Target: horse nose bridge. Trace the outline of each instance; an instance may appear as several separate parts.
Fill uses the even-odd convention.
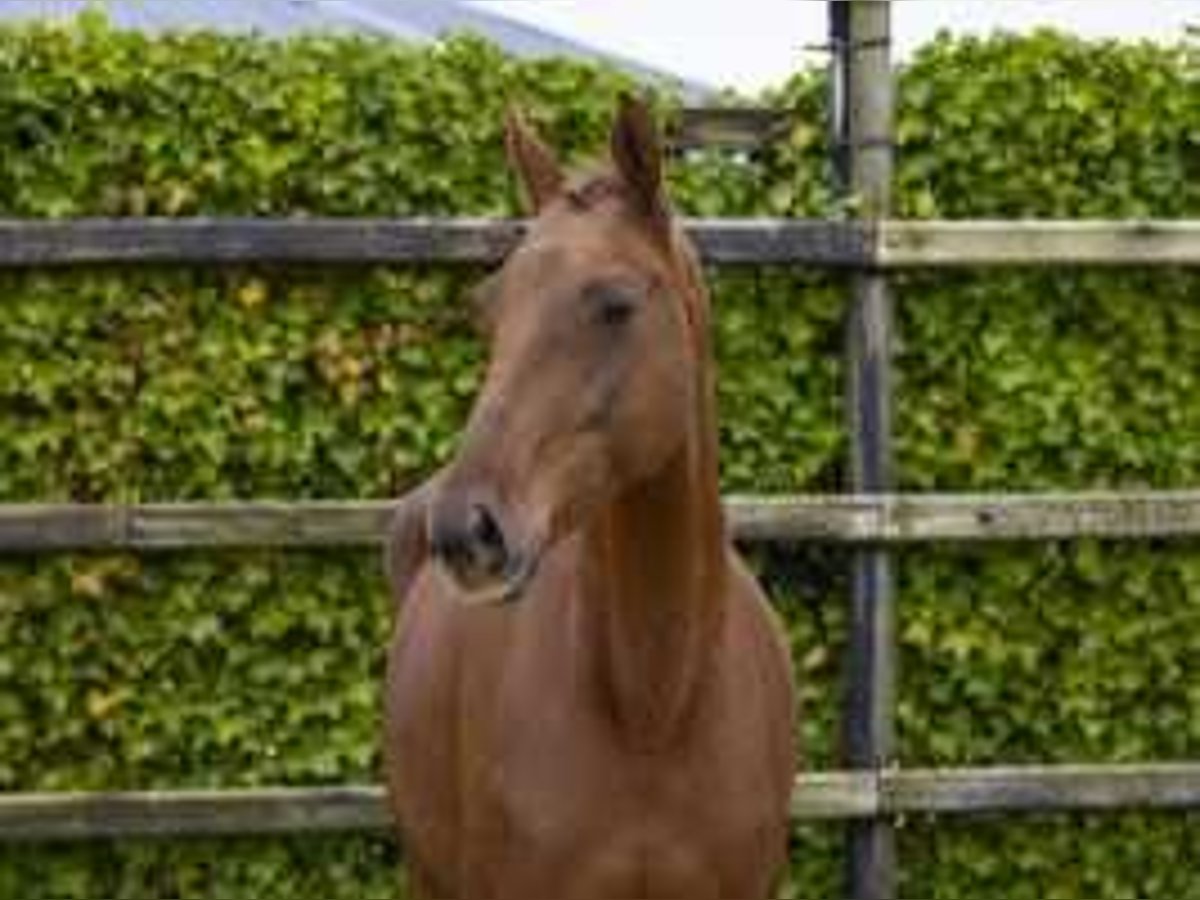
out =
[[[512,414],[510,397],[514,394],[507,382],[512,380],[498,377],[493,373],[488,378],[475,401],[462,436],[462,442],[457,455],[456,466],[465,475],[472,470],[484,470],[495,467],[498,447],[505,442],[506,435],[511,427]]]
[[[531,410],[521,408],[521,401],[512,398],[519,395],[510,390],[500,389],[484,393],[474,409],[463,434],[461,444],[452,466],[456,480],[462,489],[490,508],[502,506],[519,493],[518,486],[528,474],[529,451],[536,438],[536,422],[532,421]]]

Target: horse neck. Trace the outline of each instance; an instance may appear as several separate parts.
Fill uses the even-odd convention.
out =
[[[698,275],[685,269],[678,290],[686,291],[696,360],[694,415],[682,447],[658,473],[626,490],[595,518],[596,525],[585,532],[585,563],[586,643],[595,649],[588,659],[602,702],[629,743],[648,749],[667,744],[692,714],[697,690],[710,669],[708,664],[721,620],[727,573],[725,533],[719,493],[714,391],[707,336],[707,298]]]

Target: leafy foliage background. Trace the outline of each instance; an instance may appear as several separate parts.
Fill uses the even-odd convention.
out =
[[[476,383],[480,350],[457,300],[474,273],[460,269],[99,268],[0,273],[0,501],[394,497],[449,455]],[[513,214],[516,205],[500,153],[503,106],[517,98],[568,157],[601,147],[622,75],[566,61],[515,62],[471,38],[420,51],[360,38],[306,38],[283,43],[201,34],[147,38],[85,16],[71,28],[0,28],[0,216]],[[0,560],[0,787],[3,791],[338,783],[376,779],[379,673],[389,614],[375,555],[361,552],[250,552],[51,556]],[[1200,485],[1200,296],[1195,273],[1154,271],[910,275],[898,283],[898,446],[902,486],[919,491]],[[1082,544],[908,551],[900,559],[900,754],[905,765],[1200,758],[1200,555],[1194,546]],[[1047,34],[934,42],[901,74],[898,212],[911,217],[1200,217],[1194,61],[1180,48],[1087,43]],[[716,274],[724,484],[732,492],[834,491],[842,485],[840,285],[829,277],[779,269]],[[900,829],[905,897],[1200,897],[1200,822],[1193,813],[971,822],[908,820]],[[385,838],[331,836],[280,840],[132,841],[0,849],[0,897],[395,897],[398,854]],[[806,71],[765,99],[793,114],[790,133],[749,162],[706,151],[676,161],[672,176],[680,209],[696,215],[828,215],[822,78]],[[753,558],[790,624],[801,682],[803,767],[833,766],[846,558],[833,549],[758,550]],[[798,827],[787,896],[838,897],[839,828]]]

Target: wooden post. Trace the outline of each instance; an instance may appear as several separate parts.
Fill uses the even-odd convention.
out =
[[[830,34],[834,57],[831,106],[834,128],[834,169],[849,212],[869,225],[878,243],[880,221],[888,215],[892,169],[892,92],[890,58],[890,4],[884,0],[834,0],[830,4]],[[844,750],[847,768],[877,773],[890,767],[893,757],[895,658],[894,590],[890,556],[883,547],[862,548],[854,553],[848,648],[845,667]],[[857,494],[883,493],[892,490],[890,417],[891,395],[890,351],[891,314],[886,277],[881,268],[873,265],[852,275],[847,337],[848,384],[847,405],[851,444],[851,489]],[[891,822],[881,815],[847,825],[846,895],[854,900],[882,900],[896,896],[894,836]]]

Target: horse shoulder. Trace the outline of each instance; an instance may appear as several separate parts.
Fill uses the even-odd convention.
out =
[[[730,549],[730,579],[731,607],[741,613],[734,616],[736,634],[732,636],[731,654],[750,670],[745,672],[755,687],[747,689],[762,691],[773,722],[777,723],[778,732],[774,737],[787,756],[778,763],[786,768],[791,766],[795,708],[795,677],[787,628],[782,618],[736,550]]]
[[[768,640],[779,657],[786,661],[787,667],[790,671],[790,648],[785,624],[781,616],[771,603],[758,581],[740,555],[734,548],[729,549],[729,570],[731,574],[729,590],[754,610],[755,614],[752,618],[758,625],[755,637]]]

